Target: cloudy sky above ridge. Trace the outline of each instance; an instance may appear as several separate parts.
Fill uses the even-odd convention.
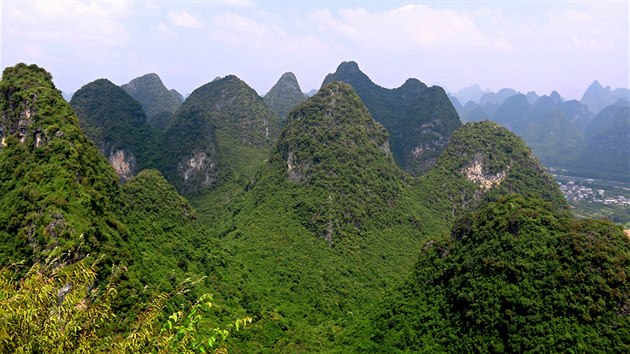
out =
[[[326,74],[334,71],[341,61],[354,60],[376,84],[390,88],[399,86],[410,76],[429,84],[440,84],[451,92],[474,83],[495,90],[509,86],[524,93],[533,90],[546,95],[555,89],[566,98],[579,98],[594,79],[613,88],[629,86],[629,12],[627,0],[609,1],[242,1],[152,1],[136,0],[124,1],[4,0],[0,3],[1,33],[0,63],[3,68],[21,62],[38,64],[52,73],[57,87],[66,92],[73,92],[88,82],[104,77],[120,85],[149,72],[159,73],[166,86],[187,94],[218,76],[235,74],[264,95],[285,71],[295,72],[304,91],[319,87]]]

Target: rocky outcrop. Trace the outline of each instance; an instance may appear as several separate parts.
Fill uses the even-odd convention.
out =
[[[99,79],[84,86],[75,93],[70,103],[79,117],[79,124],[89,138],[95,143],[123,182],[135,175],[140,169],[148,167],[152,159],[150,154],[154,152],[158,134],[149,124],[140,104],[122,89],[106,79]]]
[[[126,151],[122,149],[118,149],[111,152],[108,157],[108,161],[114,169],[123,182],[133,177],[136,170],[135,164],[136,164],[134,156],[125,152]]]
[[[488,172],[485,166],[485,158],[483,154],[476,154],[470,164],[465,167],[461,172],[461,173],[465,175],[467,179],[478,185],[482,191],[486,191],[501,184],[501,183],[506,177],[510,167],[509,165],[506,166],[506,170],[500,171],[494,174]]]

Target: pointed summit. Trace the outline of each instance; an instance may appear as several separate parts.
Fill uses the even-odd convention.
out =
[[[423,174],[434,164],[437,158],[446,145],[453,131],[461,125],[458,115],[446,94],[442,88],[435,86],[429,88],[421,82],[415,79],[410,79],[399,88],[390,90],[373,83],[368,76],[361,72],[356,62],[345,62],[340,64],[335,73],[327,75],[323,83],[322,87],[333,81],[342,81],[351,85],[368,109],[371,115],[389,131],[391,149],[395,160],[399,166],[413,174]]]
[[[287,72],[282,75],[278,81],[264,97],[264,103],[285,120],[289,113],[296,105],[297,105],[307,99],[307,96],[302,92],[296,77],[293,73]]]
[[[319,93],[294,109],[260,180],[267,182],[254,185],[254,194],[284,193],[288,190],[300,190],[304,199],[295,200],[297,204],[294,208],[304,226],[316,235],[321,236],[331,245],[337,242],[342,233],[355,234],[378,219],[376,215],[396,202],[401,190],[402,173],[394,163],[389,147],[386,130],[373,119],[350,85],[340,82],[334,82],[320,89]],[[270,192],[269,187],[274,189],[287,184],[285,191]]]
[[[241,178],[247,181],[256,169],[264,160],[273,144],[279,135],[281,128],[280,118],[266,106],[255,90],[234,75],[229,75],[223,78],[214,80],[194,90],[176,113],[176,120],[165,133],[161,150],[169,152],[161,157],[159,168],[166,178],[182,193],[199,193],[207,190],[222,180],[229,178]]]
[[[609,86],[604,88],[596,79],[587,89],[581,99],[580,102],[585,105],[595,114],[597,114],[607,106],[614,103],[616,100],[616,98]]]
[[[539,97],[535,91],[529,91],[528,93],[527,91],[526,97],[529,104],[532,105],[539,99]]]
[[[164,85],[158,74],[150,73],[134,79],[128,83],[121,86],[123,90],[140,103],[147,117],[149,124],[161,130],[165,130],[172,122],[174,112],[181,106],[183,99],[182,95],[173,89],[169,91]]]
[[[84,86],[75,93],[70,103],[77,114],[81,128],[86,134],[98,147],[101,152],[108,160],[123,181],[129,179],[148,164],[150,160],[149,154],[154,151],[157,135],[149,125],[141,105],[121,88],[106,79],[98,79]]]
[[[561,104],[563,101],[562,97],[560,95],[557,91],[554,90],[549,96],[555,104]]]
[[[33,261],[58,246],[62,252],[81,244],[81,252],[99,253],[118,249],[122,250],[120,243],[122,234],[126,233],[116,215],[119,188],[115,173],[95,147],[85,136],[79,127],[78,120],[70,105],[63,98],[52,82],[52,76],[43,69],[33,65],[19,64],[4,70],[0,84],[0,222],[0,259],[5,264],[21,260]]]

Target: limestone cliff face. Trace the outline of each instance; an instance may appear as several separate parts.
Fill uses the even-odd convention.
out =
[[[453,200],[453,208],[458,209],[468,206],[474,206],[485,200],[493,200],[499,196],[511,193],[532,194],[555,204],[561,208],[566,207],[566,202],[553,178],[546,171],[522,140],[505,128],[496,123],[486,121],[474,123],[467,123],[455,132],[447,148],[427,177],[439,181],[446,178],[454,182],[462,181],[458,188],[459,192]]]
[[[477,153],[472,159],[460,172],[465,175],[468,180],[478,185],[481,191],[486,191],[496,186],[499,186],[504,179],[505,179],[510,168],[509,164],[505,166],[503,170],[493,173],[489,172],[486,162],[486,156],[481,153]]]
[[[141,105],[121,88],[105,79],[99,79],[84,86],[74,94],[70,103],[77,114],[81,128],[86,134],[98,147],[101,152],[116,171],[121,181],[123,182],[134,176],[140,169],[150,166],[151,154],[155,150],[154,146],[157,142],[157,133],[148,123]]]
[[[136,171],[135,157],[122,149],[118,149],[111,152],[108,157],[108,161],[114,169],[121,180],[125,181],[133,177]]]
[[[200,191],[211,187],[217,178],[217,166],[216,159],[213,148],[209,151],[199,151],[191,153],[191,155],[181,160],[177,166],[177,171],[182,180],[181,182],[183,190],[192,191]]]
[[[42,124],[38,120],[36,116],[38,112],[36,107],[37,95],[33,95],[30,100],[25,100],[20,107],[12,105],[8,107],[4,107],[0,120],[0,148],[8,147],[10,136],[14,138],[21,144],[29,143],[36,148],[40,147],[46,143],[49,138],[42,128]]]

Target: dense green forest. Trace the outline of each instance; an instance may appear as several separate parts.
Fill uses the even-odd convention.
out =
[[[391,111],[381,123],[359,88],[337,81],[326,83],[316,95],[292,108],[285,120],[265,105],[265,101],[236,76],[228,76],[197,88],[175,112],[173,121],[163,133],[154,127],[156,145],[148,147],[144,169],[122,183],[99,147],[98,137],[129,133],[147,118],[138,102],[103,79],[87,86],[101,85],[106,95],[87,95],[84,101],[101,96],[89,124],[84,126],[53,84],[51,74],[34,65],[19,64],[4,70],[0,86],[0,245],[0,351],[7,352],[333,352],[582,351],[627,352],[630,343],[629,290],[630,240],[612,222],[574,219],[558,187],[521,139],[494,122],[453,124],[444,92],[412,80],[393,92],[377,89],[367,92],[396,96],[395,92],[418,93],[406,105],[407,113],[439,108],[444,114],[432,117],[441,134],[428,133],[421,138],[441,146],[420,176],[414,176],[398,157],[391,135],[406,125],[388,126],[399,114]],[[393,102],[374,97],[384,115]]]

